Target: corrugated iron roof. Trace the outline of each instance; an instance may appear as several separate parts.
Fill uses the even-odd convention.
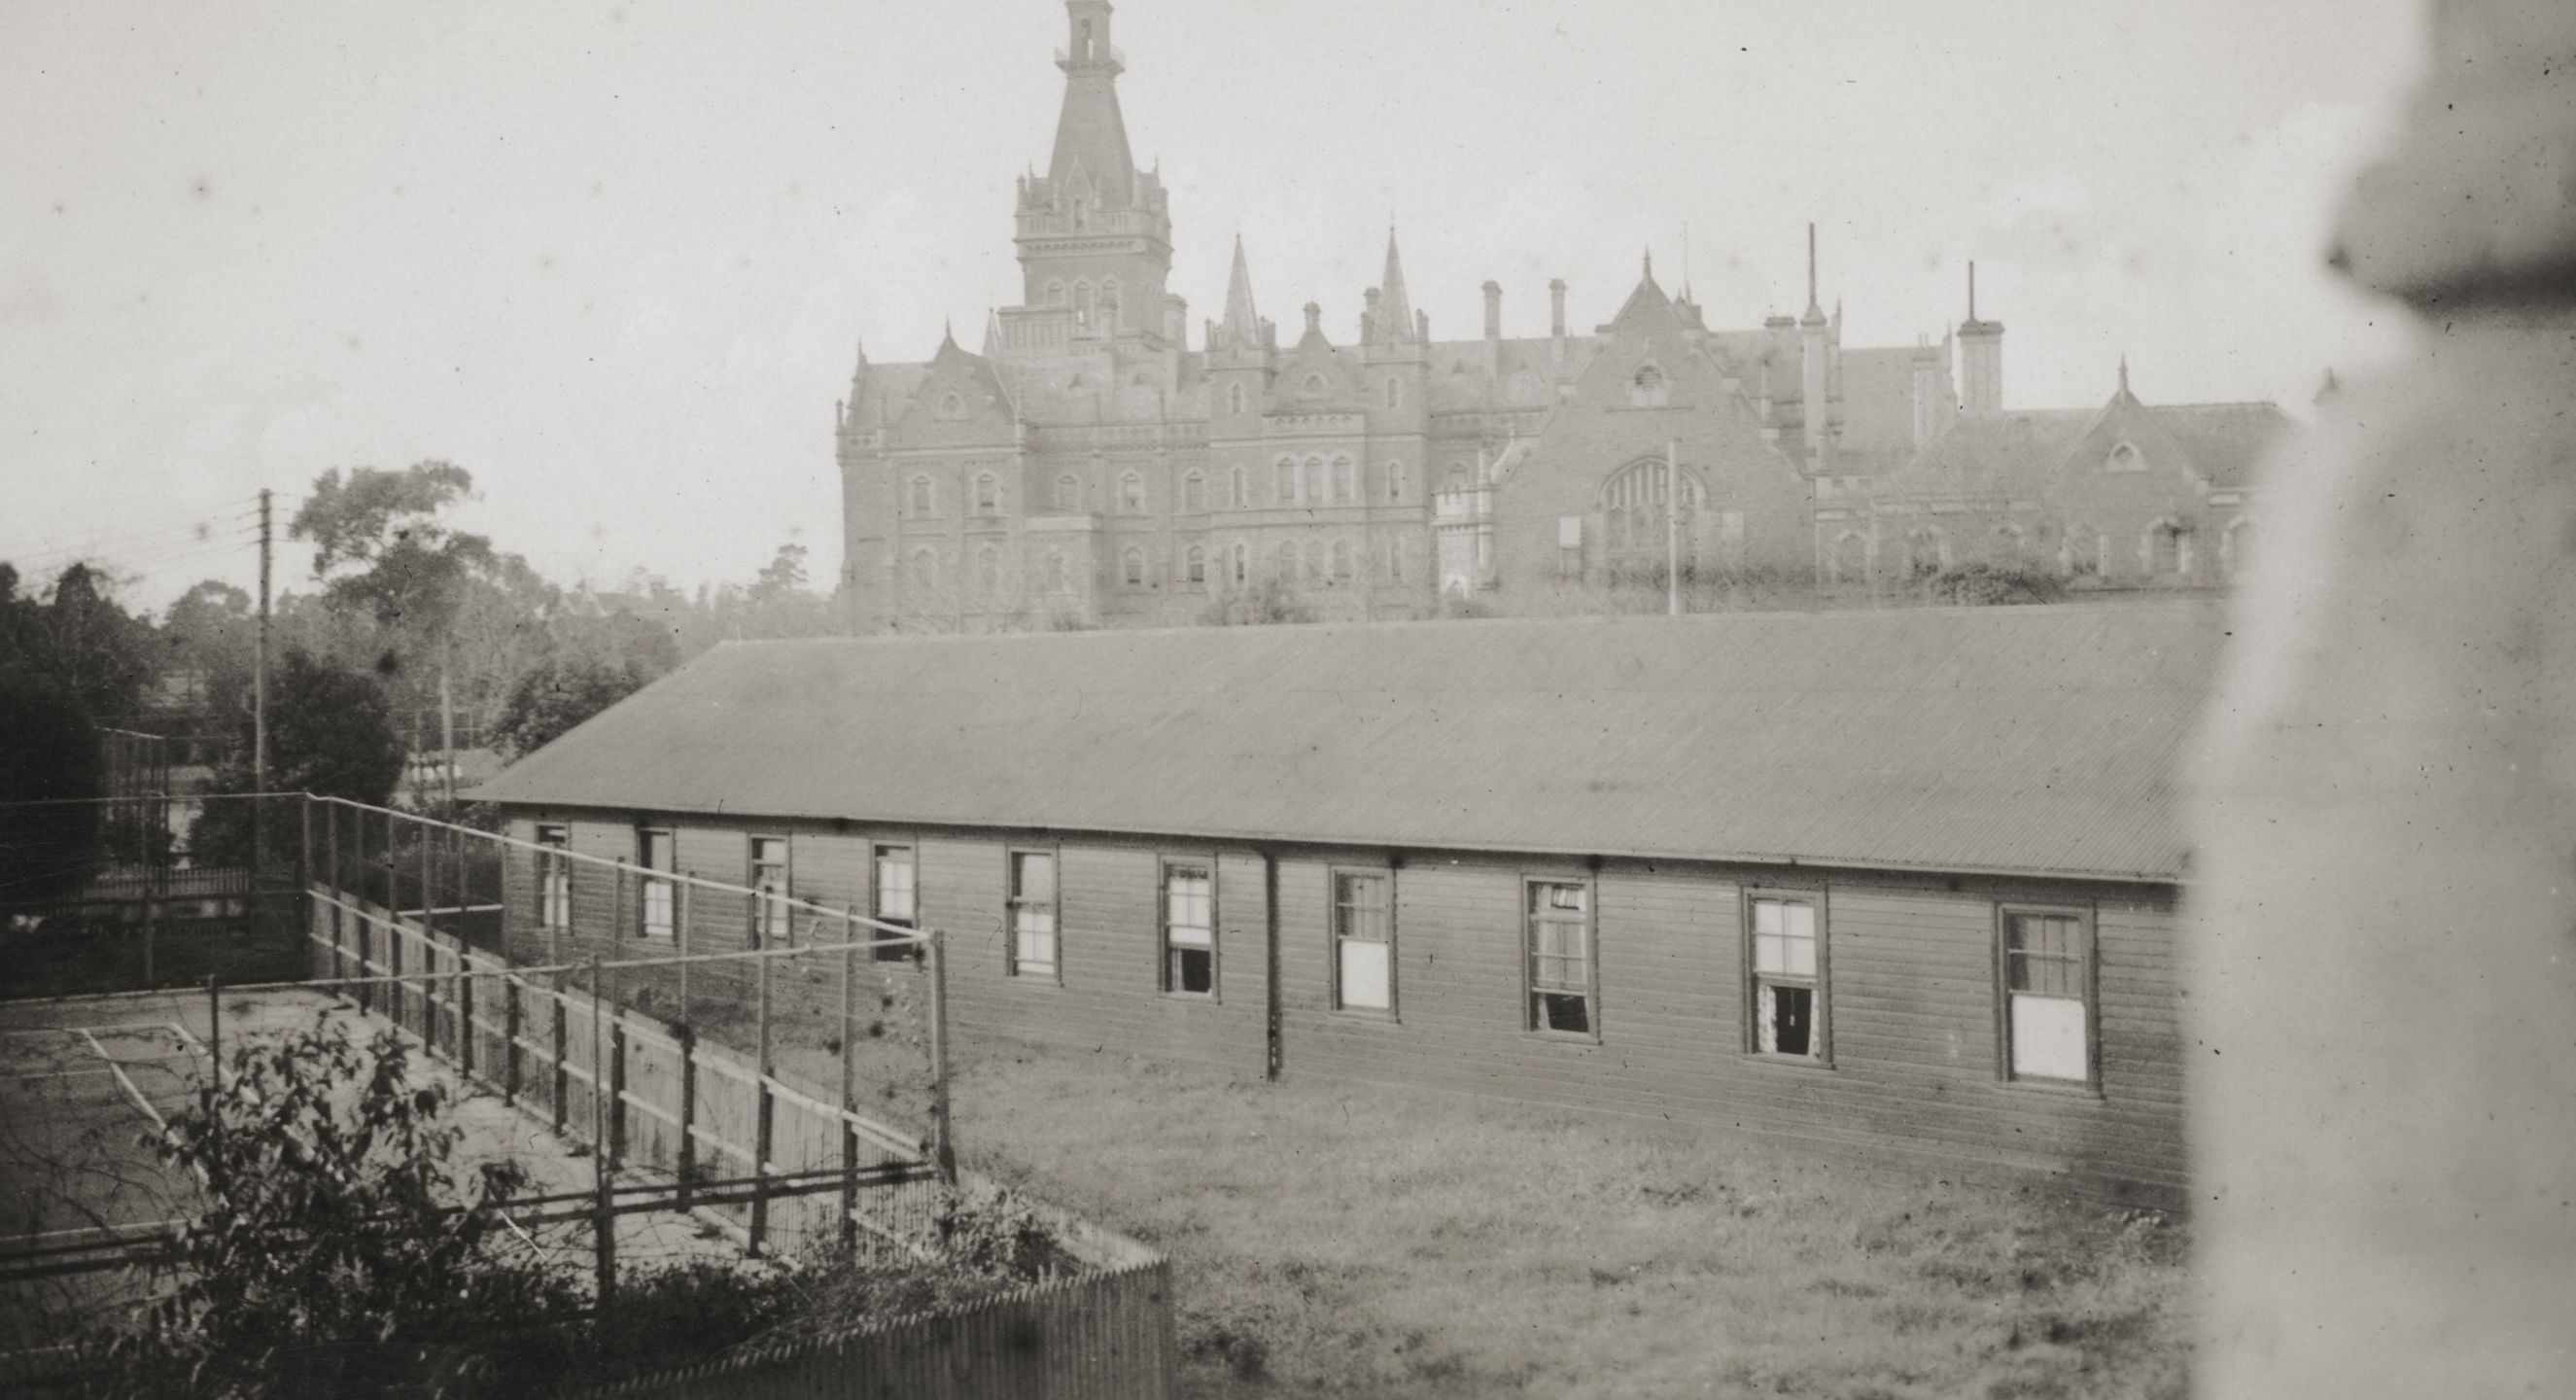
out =
[[[1283,627],[734,643],[716,649],[502,773],[477,795],[494,802],[1414,847],[1763,861],[2173,880],[2185,861],[2169,776],[2211,679],[2224,625],[2215,603],[2182,603]]]

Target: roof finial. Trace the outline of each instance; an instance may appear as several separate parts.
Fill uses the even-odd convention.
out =
[[[1689,226],[1686,220],[1682,229],[1682,236],[1684,256],[1684,275],[1682,281],[1682,300],[1688,302],[1692,300]]]
[[[1652,271],[1651,246],[1647,245],[1643,251],[1642,264],[1642,275],[1645,280],[1652,280],[1653,275]]]
[[[2119,358],[2118,373],[2118,384],[2119,392],[2124,396],[2130,395],[2129,372],[2124,351]]]
[[[1808,226],[1808,260],[1809,305],[1811,309],[1818,309],[1817,282],[1816,225],[1811,221]]]
[[[1968,320],[1972,322],[1976,321],[1976,274],[1974,260],[1968,262],[1967,286],[1968,296]]]

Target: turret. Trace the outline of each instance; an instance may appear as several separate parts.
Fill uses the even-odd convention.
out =
[[[1482,287],[1484,298],[1484,322],[1485,372],[1489,379],[1499,377],[1501,369],[1501,317],[1502,289],[1497,281],[1487,280]]]
[[[1567,284],[1562,278],[1552,279],[1549,285],[1551,313],[1551,366],[1557,378],[1562,379],[1567,369],[1566,298]]]
[[[2002,339],[2005,327],[1999,322],[1982,321],[1977,317],[1975,264],[1971,262],[1968,269],[1968,313],[1957,332],[1962,413],[1972,416],[1993,416],[2001,413]]]
[[[1411,343],[1419,336],[1421,327],[1410,305],[1400,261],[1395,232],[1391,226],[1381,287],[1370,295],[1368,301],[1372,333],[1363,338],[1370,343],[1390,346]]]
[[[1929,344],[1928,337],[1919,337],[1911,358],[1912,444],[1918,450],[1927,445],[1937,433],[1940,420],[1938,411],[1945,396],[1940,380],[1941,361],[1938,350]]]
[[[1815,226],[1811,223],[1808,230],[1808,305],[1799,323],[1802,346],[1802,409],[1806,442],[1811,454],[1822,454],[1827,437],[1830,417],[1829,390],[1829,324],[1818,299],[1817,284]]]

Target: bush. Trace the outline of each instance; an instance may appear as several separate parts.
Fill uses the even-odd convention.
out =
[[[1946,604],[1973,606],[2040,604],[2060,601],[2066,593],[2065,582],[2054,574],[2028,569],[1973,561],[1924,578],[1917,587],[1927,599]]]
[[[1223,593],[1210,600],[1200,617],[1200,625],[1225,626],[1309,623],[1318,620],[1318,614],[1300,592],[1283,579],[1274,576],[1264,578],[1247,589]]]

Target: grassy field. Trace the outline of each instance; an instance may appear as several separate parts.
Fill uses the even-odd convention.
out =
[[[2180,1224],[2039,1191],[1942,1183],[1656,1125],[1311,1080],[1264,1086],[1178,1065],[1036,1051],[988,1052],[964,1065],[956,1093],[959,1144],[969,1163],[1166,1251],[1176,1262],[1187,1395],[1932,1397],[2179,1396],[2186,1392],[2188,1314]]]

